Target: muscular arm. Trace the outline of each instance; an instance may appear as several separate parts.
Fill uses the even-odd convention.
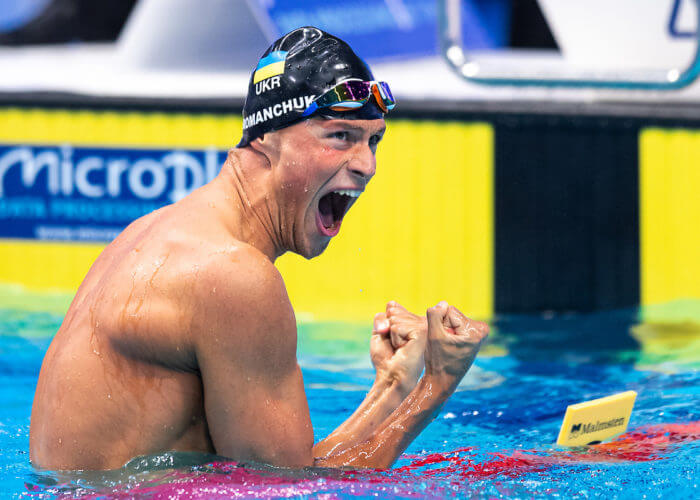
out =
[[[379,426],[401,403],[405,396],[405,391],[397,381],[381,377],[376,379],[372,387],[362,403],[352,415],[327,437],[314,446],[313,453],[316,463],[324,460],[327,456],[345,451],[363,441],[375,431]]]
[[[217,453],[241,461],[254,461],[289,467],[318,465],[331,466],[388,467],[430,420],[447,396],[446,390],[437,390],[429,377],[425,378],[396,409],[404,394],[395,384],[380,379],[356,413],[333,434],[314,447],[313,434],[301,373],[296,358],[296,327],[292,309],[280,276],[268,261],[245,261],[239,256],[236,265],[214,265],[202,272],[195,298],[195,311],[191,331],[203,384],[206,416],[210,435]]]
[[[362,468],[389,468],[400,455],[423,429],[431,422],[454,389],[449,385],[426,374],[409,395],[389,417],[366,440],[349,447],[331,453],[326,456],[316,458],[315,464],[319,466],[332,467],[348,466]]]
[[[279,275],[269,262],[252,250],[241,250],[235,253],[235,259],[219,258],[201,271],[195,298],[196,302],[192,333],[203,385],[205,409],[210,436],[217,453],[240,461],[252,461],[281,466],[298,467],[310,465],[312,460],[313,433],[301,373],[296,357],[296,325],[292,309]]]
[[[488,325],[473,321],[466,317],[455,308],[443,302],[428,310],[428,340],[425,353],[425,374],[410,394],[401,404],[379,427],[368,439],[351,447],[330,454],[316,461],[317,465],[388,468],[422,430],[429,424],[456,387],[473,362],[482,342],[488,334]]]
[[[296,323],[281,277],[269,262],[258,260],[253,254],[232,269],[225,260],[202,272],[199,285],[197,312],[193,324],[197,357],[204,387],[205,407],[210,435],[217,453],[237,460],[262,462],[282,466],[309,466],[315,463],[314,458],[347,449],[366,439],[401,402],[408,392],[405,386],[385,371],[379,372],[376,381],[365,400],[349,419],[328,437],[313,448],[313,435],[302,375],[296,359]],[[387,332],[381,337],[376,331],[373,343],[390,343]]]
[[[376,371],[375,383],[363,402],[353,414],[331,434],[314,447],[314,458],[325,461],[325,457],[343,452],[370,437],[378,427],[402,402],[415,386],[423,368],[423,353],[427,336],[427,327],[425,318],[412,314],[394,301],[387,303],[386,313],[378,313],[375,317],[370,346],[370,355]]]

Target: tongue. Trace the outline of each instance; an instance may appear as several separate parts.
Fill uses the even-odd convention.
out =
[[[334,223],[334,219],[332,203],[331,197],[328,195],[322,197],[319,201],[319,212],[321,221],[325,228],[331,228]]]

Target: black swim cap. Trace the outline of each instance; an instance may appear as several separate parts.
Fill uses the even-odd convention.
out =
[[[347,43],[315,27],[303,27],[292,31],[273,43],[266,51],[252,74],[243,111],[243,136],[237,147],[247,146],[252,140],[270,131],[281,129],[305,119],[302,114],[314,99],[340,83],[351,78],[366,81],[375,79],[367,64],[353,52]],[[366,105],[349,112],[334,112],[327,108],[320,109],[316,114],[347,119],[378,119],[384,115],[372,98]]]

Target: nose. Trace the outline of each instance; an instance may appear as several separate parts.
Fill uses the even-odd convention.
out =
[[[374,175],[376,171],[376,157],[369,147],[363,147],[362,150],[357,152],[349,162],[349,169],[352,175],[362,178],[367,183]]]

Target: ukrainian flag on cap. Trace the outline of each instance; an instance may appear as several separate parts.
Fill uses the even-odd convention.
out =
[[[288,52],[286,51],[274,51],[259,61],[258,65],[254,74],[254,78],[253,83],[256,84],[261,81],[274,76],[284,73],[284,66],[286,57]]]

